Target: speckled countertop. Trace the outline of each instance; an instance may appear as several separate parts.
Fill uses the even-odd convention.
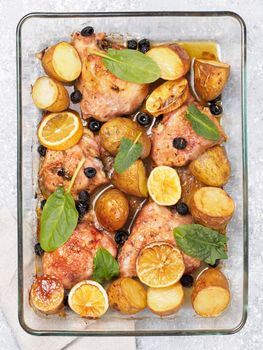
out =
[[[249,197],[250,207],[249,212],[250,218],[249,241],[250,263],[248,320],[245,326],[239,333],[229,336],[169,337],[141,337],[136,339],[137,349],[144,350],[156,350],[161,348],[166,350],[175,349],[185,350],[192,349],[237,350],[251,349],[255,350],[263,348],[263,334],[262,330],[263,320],[263,280],[262,276],[263,254],[263,236],[261,226],[263,206],[263,147],[262,143],[263,123],[263,109],[262,105],[263,95],[262,83],[263,71],[263,46],[262,42],[263,32],[263,0],[230,1],[224,0],[211,1],[207,0],[187,0],[156,0],[146,1],[138,0],[130,1],[114,0],[116,1],[100,0],[95,1],[81,0],[76,1],[68,0],[58,0],[34,1],[26,0],[8,1],[0,0],[0,26],[1,30],[0,81],[1,85],[0,102],[1,107],[0,138],[0,206],[8,208],[12,214],[16,217],[16,93],[15,70],[15,30],[18,21],[25,13],[43,11],[63,12],[70,11],[84,11],[173,10],[230,10],[239,13],[244,19],[247,25],[248,33],[248,134],[249,156]],[[4,314],[0,311],[0,350],[15,350],[19,349],[11,330],[5,319]],[[52,350],[52,341],[49,337],[48,348]]]

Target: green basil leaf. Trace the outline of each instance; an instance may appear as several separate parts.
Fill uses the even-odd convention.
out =
[[[195,105],[191,104],[190,104],[187,111],[186,118],[190,121],[192,128],[195,132],[197,134],[208,140],[217,141],[219,140],[220,136],[218,129],[211,119],[206,115],[201,112]]]
[[[93,279],[97,281],[98,283],[102,283],[111,279],[118,276],[119,274],[119,267],[117,262],[114,258],[107,250],[103,248],[99,248],[97,251],[93,261]]]
[[[227,241],[227,237],[225,235],[221,234],[216,231],[203,226],[198,224],[187,224],[185,225],[181,225],[175,228],[173,232],[176,242],[177,246],[186,254],[193,257],[213,265],[217,259],[228,259],[227,254],[225,250],[225,245]]]
[[[159,66],[152,59],[146,55],[138,51],[129,49],[118,50],[110,48],[106,54],[101,54],[97,52],[91,52],[103,57],[102,61],[108,70],[116,76],[121,79],[127,81],[141,84],[150,83],[155,81],[160,78],[160,74],[161,74]]]
[[[127,169],[139,158],[142,153],[143,148],[141,144],[139,143],[134,142],[129,139],[125,138],[122,138],[119,150],[114,162],[114,169],[117,173],[121,173],[125,171]]]
[[[66,192],[65,194],[63,187],[58,187],[54,193],[49,196],[45,205],[41,216],[40,233],[40,244],[43,250],[49,252],[54,250],[63,245],[69,238],[77,225],[78,217],[78,213],[75,207],[75,203],[73,198],[70,193]]]

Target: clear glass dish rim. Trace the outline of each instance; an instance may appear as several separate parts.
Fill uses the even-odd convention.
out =
[[[239,14],[229,11],[142,11],[138,12],[35,12],[29,13],[21,18],[17,25],[16,32],[16,71],[17,93],[17,220],[18,260],[18,317],[21,327],[28,333],[32,335],[43,336],[174,336],[197,335],[224,335],[238,333],[244,326],[247,319],[248,295],[248,189],[247,150],[247,85],[246,81],[247,67],[247,34],[246,25],[243,19]],[[241,30],[241,89],[242,133],[242,155],[243,177],[243,240],[244,252],[243,275],[243,303],[242,318],[240,322],[236,327],[229,329],[211,330],[213,329],[195,330],[146,330],[142,331],[138,330],[130,331],[86,331],[51,330],[31,329],[26,323],[24,319],[23,284],[23,232],[22,225],[23,221],[22,192],[22,123],[21,70],[21,30],[24,23],[31,18],[56,18],[93,17],[166,17],[164,16],[183,17],[219,17],[226,16],[234,18],[239,22]]]

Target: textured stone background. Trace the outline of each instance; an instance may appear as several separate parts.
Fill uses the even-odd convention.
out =
[[[0,81],[1,85],[0,102],[1,107],[0,138],[0,207],[7,207],[16,217],[16,94],[15,71],[15,31],[18,20],[26,13],[40,11],[105,11],[150,10],[231,10],[240,14],[246,22],[248,31],[248,120],[249,176],[250,228],[249,232],[250,252],[250,279],[248,320],[246,325],[238,334],[230,336],[184,337],[137,338],[137,348],[141,350],[154,350],[161,349],[170,350],[175,348],[200,350],[204,348],[218,350],[263,349],[263,334],[262,330],[263,322],[263,282],[261,266],[263,265],[263,236],[259,226],[262,220],[263,201],[262,197],[263,193],[263,148],[262,143],[263,121],[263,110],[262,106],[263,94],[262,84],[263,70],[263,4],[262,0],[231,1],[223,0],[214,1],[204,0],[197,1],[193,0],[178,0],[124,1],[118,0],[114,1],[100,0],[95,1],[81,0],[47,0],[43,1],[15,0],[6,1],[0,0],[0,26],[1,30],[0,53]],[[0,350],[15,350],[19,348],[3,314],[0,309]],[[50,337],[47,346],[52,350],[52,342]]]

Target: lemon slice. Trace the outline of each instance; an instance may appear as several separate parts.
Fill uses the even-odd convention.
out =
[[[147,185],[149,193],[151,197],[157,204],[165,206],[169,206],[173,205],[177,203],[181,196],[181,186],[179,177],[176,170],[168,166],[158,166],[152,170],[148,179]]]
[[[94,281],[90,280],[85,280],[80,282],[73,287],[69,293],[68,302],[71,309],[82,317],[91,318],[99,318],[107,311],[108,307],[108,297],[106,292],[104,288],[98,283]]]
[[[70,111],[65,111],[58,113],[51,113],[44,117],[41,122],[38,128],[38,136],[40,143],[49,149],[54,150],[64,150],[69,148],[77,144],[81,137],[83,133],[83,126],[81,120],[79,116],[76,112]]]
[[[185,267],[182,255],[179,249],[168,243],[164,242],[154,242],[144,247],[141,251],[137,258],[136,264],[136,268],[137,274],[141,282],[145,284],[150,287],[159,288],[166,287],[174,284],[179,281],[185,271]]]

